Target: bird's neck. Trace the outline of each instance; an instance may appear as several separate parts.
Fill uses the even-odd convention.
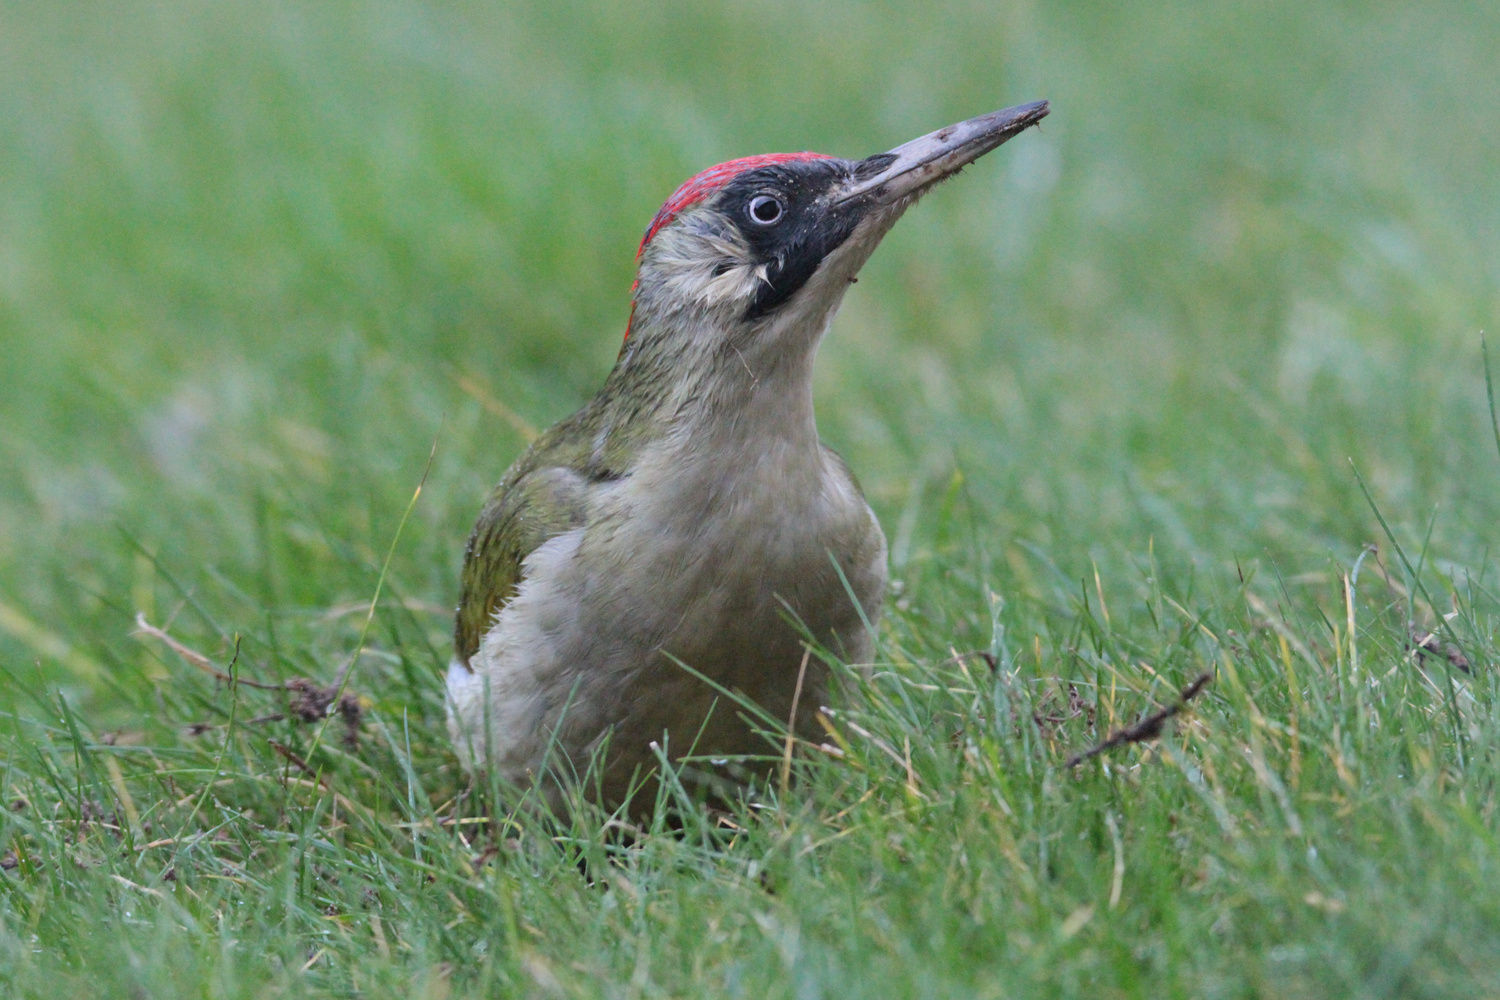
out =
[[[812,398],[812,364],[828,317],[820,317],[811,329],[754,330],[698,319],[692,328],[635,330],[601,395],[609,398],[613,426],[648,425],[656,436],[670,436],[693,450],[710,449],[730,455],[767,448],[817,450],[818,442]]]

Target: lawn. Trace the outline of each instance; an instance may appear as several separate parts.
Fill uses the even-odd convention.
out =
[[[1487,393],[1483,330],[1500,378],[1500,8],[1481,4],[1030,3],[533,5],[409,1],[57,3],[0,6],[0,835],[0,990],[14,997],[1500,997],[1500,552],[1500,434]],[[805,148],[862,157],[963,117],[1046,97],[1052,117],[923,200],[870,262],[820,353],[819,427],[858,473],[891,541],[892,582],[877,661],[828,712],[825,746],[796,748],[787,775],[720,816],[664,797],[654,823],[631,833],[590,807],[548,822],[461,773],[446,744],[441,686],[463,542],[486,491],[535,432],[587,400],[614,361],[628,313],[633,249],[657,205],[691,172],[734,155]],[[1155,738],[1072,757],[1161,709],[1203,674],[1210,679]]]

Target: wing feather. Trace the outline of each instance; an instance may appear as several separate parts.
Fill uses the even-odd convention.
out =
[[[455,654],[466,668],[497,615],[514,596],[522,580],[524,559],[550,538],[583,525],[587,514],[587,479],[574,469],[552,466],[522,470],[518,476],[508,476],[492,493],[481,512],[467,546],[461,580],[461,596],[455,620]]]

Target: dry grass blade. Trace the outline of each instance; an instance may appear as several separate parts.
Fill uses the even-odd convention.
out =
[[[780,791],[783,802],[788,790],[795,739],[797,713],[811,651],[811,646],[804,646],[804,652],[799,669],[791,706],[780,776]]]
[[[288,690],[290,685],[264,683],[233,676],[215,666],[208,657],[178,641],[163,630],[150,624],[143,613],[137,613],[135,635],[151,637],[160,641],[190,665],[212,676],[223,683],[232,683],[261,690]]]
[[[501,401],[472,373],[453,370],[449,373],[459,388],[466,394],[477,401],[488,412],[506,422],[529,444],[538,437],[539,431],[515,410]]]

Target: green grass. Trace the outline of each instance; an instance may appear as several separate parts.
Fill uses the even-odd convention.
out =
[[[1484,5],[942,4],[905,9],[847,3],[595,5],[585,11],[458,2],[80,4],[0,6],[0,795],[0,985],[7,996],[1495,997],[1500,991],[1496,532],[1500,473],[1479,342],[1500,311],[1499,12]],[[962,117],[1040,97],[1055,102],[1049,121],[937,191],[899,225],[853,292],[819,358],[819,426],[860,475],[892,541],[893,586],[876,673],[830,717],[832,747],[798,754],[793,778],[716,824],[698,815],[625,842],[592,810],[553,825],[506,811],[490,788],[468,788],[444,742],[440,683],[462,542],[483,495],[536,427],[567,414],[600,384],[624,329],[634,243],[658,203],[689,172],[736,154],[806,148],[863,156]],[[287,716],[295,693],[224,683],[133,627],[138,612],[246,683],[332,682],[365,640],[348,684],[363,704],[357,746]],[[1067,757],[1158,707],[1205,670],[1215,679],[1158,742],[1122,747],[1070,770]],[[1412,630],[1439,632],[1435,654],[1413,653]],[[436,443],[424,490],[397,533]]]

